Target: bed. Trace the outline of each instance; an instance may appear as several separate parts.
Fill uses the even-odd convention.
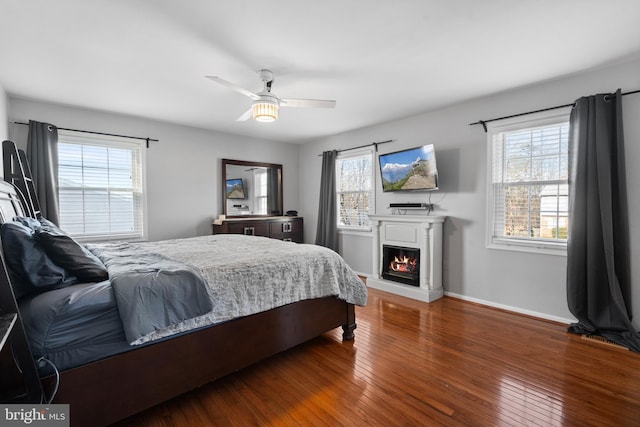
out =
[[[70,403],[71,425],[108,425],[292,347],[341,326],[344,340],[353,340],[356,326],[354,304],[366,305],[366,287],[338,255],[324,248],[278,241],[261,237],[218,235],[151,243],[110,243],[85,246],[108,270],[109,280],[80,280],[20,298],[20,311],[34,357],[45,356],[61,367],[59,387],[52,403]],[[144,258],[143,253],[169,261],[174,268],[164,280],[170,280],[175,270],[187,270],[205,279],[205,288],[190,287],[186,293],[201,302],[203,293],[208,294],[210,302],[187,310],[194,318],[173,318],[174,312],[161,314],[169,321],[150,332],[144,315],[142,324],[129,328],[120,320],[125,318],[120,301],[134,295],[149,294],[148,289],[121,292],[116,289],[132,281],[123,271],[122,259],[134,259],[139,261],[133,273],[146,275],[145,265],[154,265],[155,261]],[[0,182],[0,199],[13,201],[0,203],[0,215],[4,223],[15,217],[24,217],[24,211],[16,201],[15,190],[9,183]],[[253,304],[247,310],[228,303],[229,292],[235,299],[268,300],[267,305]],[[283,274],[297,285],[268,291],[266,284],[278,282]],[[182,299],[195,299],[172,294],[165,306],[176,305],[178,314],[183,314]],[[235,275],[232,293],[219,285]],[[211,247],[215,263],[199,252],[202,247]],[[53,387],[54,375],[44,377],[45,390]],[[333,283],[320,290],[309,285],[316,281]],[[221,306],[232,306],[230,318],[224,316]],[[65,341],[65,328],[73,330],[71,341]],[[331,259],[336,267],[328,267],[321,258]],[[137,307],[128,310],[135,314],[144,309]],[[238,261],[234,261],[231,247],[235,248]],[[252,269],[258,269],[257,279],[250,274]],[[266,263],[275,266],[273,270],[266,269]],[[257,262],[260,253],[267,258]],[[20,293],[13,282],[14,293]],[[246,253],[256,247],[255,253]]]

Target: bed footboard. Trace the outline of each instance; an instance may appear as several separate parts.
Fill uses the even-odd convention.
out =
[[[355,311],[353,305],[333,297],[306,300],[199,330],[111,357],[61,373],[60,387],[53,403],[70,403],[71,426],[102,426],[110,424],[191,390],[325,333],[342,325],[344,341],[353,339],[355,326]]]

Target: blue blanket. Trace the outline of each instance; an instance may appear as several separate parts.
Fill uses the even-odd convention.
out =
[[[214,306],[205,280],[196,269],[184,263],[144,249],[133,244],[123,242],[109,245],[86,245],[90,250],[101,259],[107,268],[127,340],[131,344],[154,331],[161,330],[184,321],[210,312]]]

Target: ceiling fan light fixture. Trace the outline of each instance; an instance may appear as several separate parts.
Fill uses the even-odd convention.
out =
[[[263,100],[255,101],[252,105],[252,113],[253,119],[259,122],[272,122],[277,120],[278,116],[279,106],[277,101],[267,100]]]
[[[235,121],[243,121],[252,119],[259,122],[273,122],[278,119],[279,111],[279,106],[301,108],[335,108],[336,101],[332,100],[309,99],[295,98],[279,98],[271,91],[273,80],[273,73],[269,70],[263,69],[258,72],[261,81],[264,83],[263,91],[255,93],[238,86],[217,76],[204,76],[207,78],[252,99],[251,107]]]

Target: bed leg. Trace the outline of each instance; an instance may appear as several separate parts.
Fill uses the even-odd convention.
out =
[[[352,324],[348,324],[342,325],[343,333],[343,341],[348,341],[353,340],[355,336],[354,333],[355,329],[357,328],[357,324],[355,323],[350,323]]]
[[[355,306],[352,304],[346,304],[346,317],[345,322],[342,326],[343,332],[343,341],[349,341],[354,340],[354,332],[357,326],[356,322],[355,313]]]

